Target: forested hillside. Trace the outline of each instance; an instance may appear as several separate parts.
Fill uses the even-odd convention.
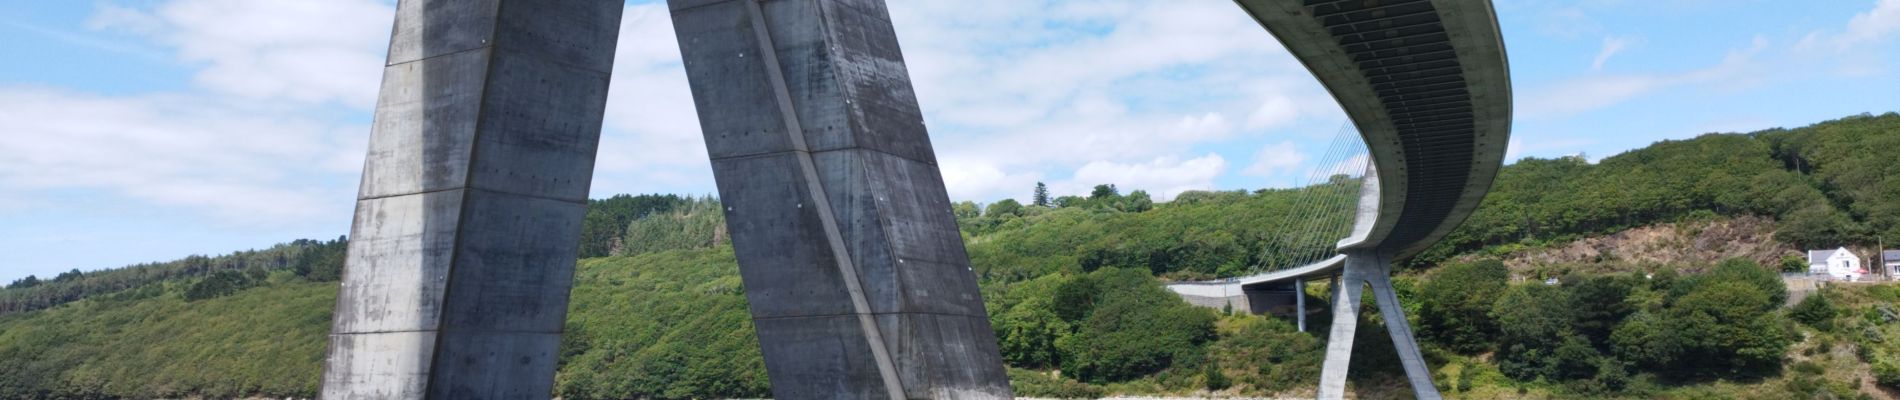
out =
[[[1781,221],[1776,239],[1805,248],[1858,244],[1873,245],[1876,237],[1900,238],[1900,155],[1883,149],[1900,149],[1900,114],[1888,113],[1879,116],[1859,115],[1796,129],[1774,129],[1747,134],[1709,134],[1689,140],[1665,141],[1589,163],[1579,157],[1521,160],[1503,169],[1488,196],[1474,215],[1443,241],[1413,262],[1424,266],[1454,254],[1500,245],[1542,245],[1702,214],[1767,216]]]
[[[1687,221],[1744,221],[1773,229],[1772,240],[1793,247],[1870,244],[1880,235],[1900,239],[1900,160],[1876,149],[1900,149],[1900,114],[1851,117],[1805,127],[1662,142],[1591,163],[1582,158],[1524,159],[1504,168],[1489,197],[1466,224],[1423,255],[1395,282],[1444,392],[1460,398],[1845,398],[1886,393],[1900,383],[1900,318],[1891,305],[1900,292],[1884,286],[1825,290],[1787,311],[1775,266],[1749,260],[1694,259],[1639,263],[1613,258],[1552,260],[1614,267],[1556,268],[1561,285],[1526,282],[1489,256],[1570,247],[1579,240]],[[1358,181],[1343,177],[1299,189],[1184,193],[1166,204],[1104,184],[1089,196],[1050,198],[1038,191],[1036,202],[958,203],[954,207],[1014,384],[1022,395],[1086,397],[1114,393],[1310,395],[1326,338],[1297,331],[1286,321],[1188,306],[1162,287],[1162,280],[1231,276],[1291,262],[1291,257],[1339,232],[1280,237],[1300,196],[1345,196]],[[345,240],[295,242],[267,249],[16,282],[0,291],[0,398],[311,396],[314,392]],[[718,203],[713,199],[667,195],[621,196],[591,202],[583,227],[581,251],[556,389],[564,399],[762,397],[769,392]],[[1375,308],[1367,308],[1359,334],[1352,388],[1371,397],[1407,396]],[[1636,271],[1599,276],[1582,271]]]

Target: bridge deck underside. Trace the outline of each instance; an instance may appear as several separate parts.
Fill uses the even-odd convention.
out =
[[[1438,12],[1429,0],[1306,0],[1316,19],[1325,27],[1371,85],[1392,123],[1405,157],[1403,167],[1408,176],[1405,205],[1386,243],[1404,245],[1422,240],[1447,220],[1467,187],[1474,158],[1475,125],[1472,101],[1460,62]]]

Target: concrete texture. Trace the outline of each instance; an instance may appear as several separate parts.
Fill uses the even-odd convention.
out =
[[[991,328],[955,222],[888,15],[882,0],[671,0],[669,4],[703,134],[705,138],[775,397],[780,399],[885,398],[1007,398],[1012,396]]]
[[[591,174],[623,2],[608,0],[550,2],[526,0],[400,1],[398,8],[333,324],[322,382],[323,399],[542,399],[549,398]]]

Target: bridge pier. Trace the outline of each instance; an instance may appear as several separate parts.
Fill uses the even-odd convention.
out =
[[[1294,292],[1296,307],[1296,319],[1297,329],[1301,332],[1306,332],[1306,314],[1307,312],[1305,294],[1305,282],[1303,277],[1296,277],[1294,283]]]
[[[734,247],[774,396],[781,399],[1013,398],[991,325],[957,227],[884,0],[669,0],[671,15]]]
[[[1443,399],[1436,388],[1391,284],[1390,275],[1391,270],[1390,253],[1374,251],[1348,251],[1344,267],[1334,287],[1333,320],[1317,398],[1324,400],[1343,399],[1346,380],[1364,289],[1369,287],[1383,317],[1403,368],[1418,399],[1425,400]]]
[[[544,399],[550,396],[603,112],[623,2],[616,0],[568,1],[479,0],[444,2],[402,0],[398,5],[329,341],[320,392],[324,399]]]

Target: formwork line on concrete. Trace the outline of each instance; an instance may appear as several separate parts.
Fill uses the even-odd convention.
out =
[[[856,319],[868,344],[890,399],[902,399],[906,397],[904,388],[879,327],[873,316],[863,288],[862,278],[847,249],[827,192],[820,180],[789,90],[758,0],[744,0],[745,9],[754,31],[769,82],[775,95],[796,158],[817,214],[855,311]]]

